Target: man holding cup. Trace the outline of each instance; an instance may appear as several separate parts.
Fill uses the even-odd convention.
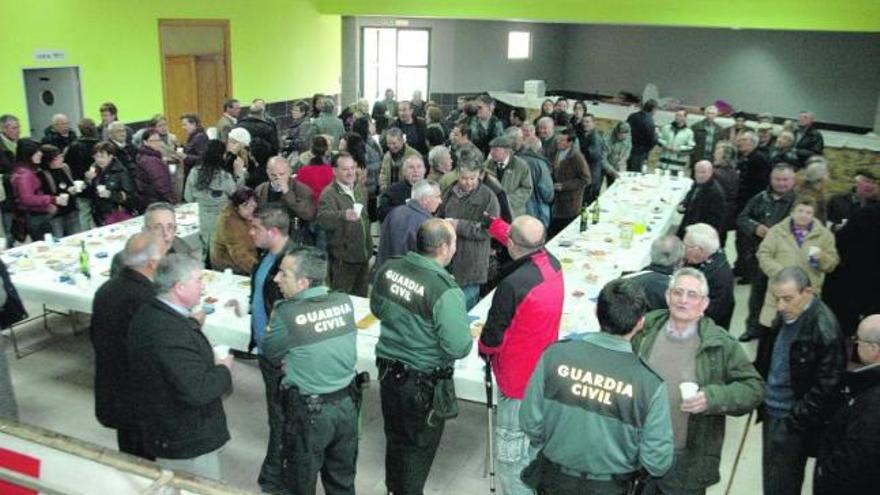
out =
[[[317,222],[327,233],[329,257],[329,285],[331,289],[362,297],[367,297],[368,279],[368,266],[373,249],[369,218],[364,208],[367,200],[366,189],[356,181],[356,164],[351,155],[346,152],[340,152],[334,163],[334,182],[327,186],[321,194],[317,210]]]
[[[647,313],[644,331],[633,339],[633,347],[667,383],[676,457],[673,466],[665,476],[649,481],[650,493],[677,494],[704,494],[707,487],[720,481],[719,467],[726,415],[745,415],[760,404],[764,393],[763,382],[740,345],[725,330],[703,315],[709,304],[709,287],[705,275],[695,268],[682,268],[673,273],[666,295],[668,310],[658,310]]]

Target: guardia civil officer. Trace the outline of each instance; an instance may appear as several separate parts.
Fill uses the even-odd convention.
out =
[[[596,312],[601,331],[551,345],[543,354],[530,380],[520,412],[520,425],[530,440],[532,449],[539,450],[536,460],[523,471],[523,480],[542,494],[564,495],[573,494],[625,494],[637,471],[643,469],[653,476],[663,475],[673,463],[673,439],[666,385],[633,351],[630,341],[643,327],[647,303],[642,289],[630,280],[617,279],[607,284],[599,295]]]
[[[324,284],[327,272],[327,259],[324,253],[312,247],[298,247],[283,257],[275,280],[285,297],[274,305],[267,332],[260,346],[264,355],[274,366],[284,365],[285,375],[281,383],[281,393],[284,410],[284,426],[282,440],[282,479],[290,494],[315,494],[317,475],[320,471],[325,494],[354,494],[357,451],[357,421],[361,395],[356,379],[356,330],[352,303],[348,295],[330,291]]]
[[[464,357],[470,352],[472,345],[463,292],[445,269],[455,253],[456,239],[455,230],[445,220],[431,219],[422,224],[417,233],[417,251],[390,260],[379,269],[371,297],[371,312],[381,320],[380,336],[376,349],[382,409],[386,439],[386,487],[394,495],[421,494],[443,432],[445,419],[455,416],[457,408],[452,377],[454,360]]]

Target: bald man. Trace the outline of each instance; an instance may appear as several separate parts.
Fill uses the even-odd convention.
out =
[[[880,483],[880,473],[877,469],[880,464],[880,422],[876,416],[880,408],[880,313],[865,318],[858,327],[855,341],[859,358],[863,366],[847,373],[844,378],[844,402],[829,424],[818,453],[814,478],[814,494],[819,495],[847,493],[872,493]]]
[[[71,129],[69,118],[64,114],[59,113],[52,116],[52,124],[45,129],[43,136],[42,143],[54,145],[63,151],[76,140],[77,136],[75,132]]]
[[[167,248],[163,240],[148,230],[132,235],[118,258],[122,265],[121,270],[99,288],[94,297],[92,310],[91,339],[95,352],[95,411],[98,420],[103,426],[117,430],[118,449],[122,452],[153,460],[147,452],[137,418],[131,406],[134,400],[134,393],[132,389],[127,346],[129,323],[139,309],[155,298],[156,292],[152,283],[158,264]]]
[[[526,387],[541,354],[548,345],[557,341],[564,296],[563,277],[559,261],[544,248],[545,232],[543,224],[533,216],[521,215],[512,222],[508,236],[507,249],[513,260],[510,273],[497,285],[479,343],[479,352],[488,359],[495,373],[499,391],[496,430],[499,456],[497,460],[499,480],[505,494],[531,494],[532,490],[523,484],[519,475],[531,460],[528,453],[528,443],[519,423],[519,411]]]
[[[682,239],[687,226],[699,223],[705,223],[710,225],[718,232],[723,248],[726,237],[727,226],[725,225],[726,213],[726,207],[725,194],[722,187],[715,178],[712,163],[707,160],[700,160],[694,166],[694,183],[682,202],[679,206],[679,210],[683,215],[677,234]]]
[[[287,162],[283,157],[276,156],[269,159],[266,167],[268,180],[256,187],[255,192],[258,205],[262,206],[271,202],[278,202],[285,206],[291,220],[289,234],[295,238],[297,233],[294,218],[304,222],[314,221],[316,210],[316,203],[312,197],[312,192],[309,187],[295,179]],[[301,231],[304,226],[300,226]]]

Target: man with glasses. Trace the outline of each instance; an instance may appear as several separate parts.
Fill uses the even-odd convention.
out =
[[[767,383],[767,392],[758,416],[763,422],[763,493],[777,495],[800,495],[807,457],[815,456],[821,434],[837,405],[838,387],[845,370],[844,341],[834,314],[815,294],[807,274],[801,267],[791,266],[783,269],[770,280],[770,289],[775,297],[778,315],[766,336],[760,339],[755,363]]]
[[[648,494],[705,494],[706,488],[720,481],[719,465],[727,415],[738,416],[747,414],[760,404],[764,389],[760,376],[748,359],[742,348],[725,330],[703,315],[709,305],[709,285],[704,274],[695,268],[682,268],[673,273],[666,295],[668,309],[649,312],[645,318],[644,331],[633,338],[633,347],[663,379],[667,386],[674,440],[675,456],[673,466],[666,475],[649,481]],[[696,384],[700,389],[685,399],[682,395],[683,383]]]
[[[163,257],[168,254],[181,254],[189,257],[197,261],[202,261],[203,257],[200,247],[193,247],[176,235],[177,229],[175,210],[171,204],[164,202],[150,204],[143,215],[144,221],[143,231],[151,233],[159,242],[160,250]],[[116,275],[123,267],[122,251],[113,256],[111,264],[111,277]]]
[[[813,485],[815,495],[846,493],[871,493],[880,483],[880,473],[876,468],[880,463],[880,423],[877,419],[877,413],[880,409],[880,314],[874,314],[861,321],[854,339],[860,361],[864,365],[844,375],[844,396],[845,400],[828,427],[818,453]]]

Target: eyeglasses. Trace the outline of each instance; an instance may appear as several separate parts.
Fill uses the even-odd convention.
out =
[[[689,301],[696,301],[706,296],[696,291],[681,289],[683,288],[673,288],[668,290],[672,297],[682,299],[682,298]]]
[[[852,339],[853,343],[857,344],[861,343],[871,345],[871,344],[876,345],[880,345],[880,342],[871,340],[867,340],[859,338],[858,335],[854,335],[850,338]]]

